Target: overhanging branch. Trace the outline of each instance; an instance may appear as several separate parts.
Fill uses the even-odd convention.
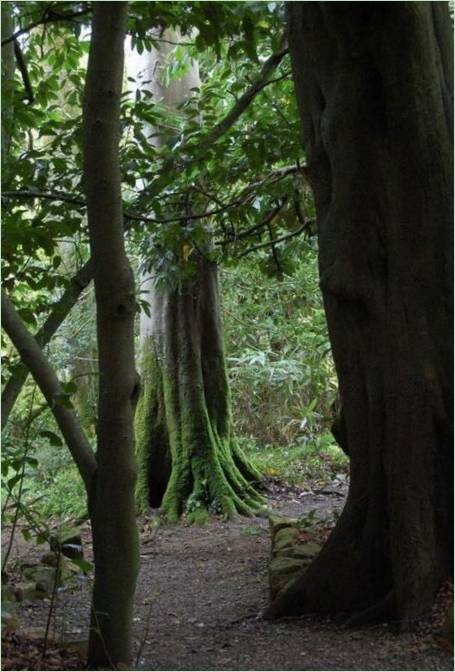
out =
[[[273,81],[269,79],[284,57],[289,52],[286,47],[279,52],[270,56],[265,62],[258,76],[246,92],[243,93],[222,121],[216,125],[214,127],[201,142],[201,149],[203,149],[208,145],[213,144],[233,126],[257,95],[266,86]]]
[[[36,334],[35,338],[40,347],[47,345],[72,308],[76,303],[81,293],[90,282],[93,276],[92,263],[90,259],[72,278],[68,287],[58,301],[52,305],[51,311],[43,325]],[[1,423],[2,431],[6,424],[10,414],[25,382],[28,375],[28,369],[25,363],[19,363],[14,368],[9,379],[4,388],[1,398]]]
[[[167,224],[207,218],[224,212],[230,209],[244,204],[246,200],[255,189],[269,181],[273,184],[289,175],[299,173],[306,176],[306,166],[288,166],[271,171],[263,178],[245,187],[236,198],[229,202],[224,204],[219,207],[205,212],[176,217],[164,218],[155,218],[124,210],[124,218],[133,221],[157,224]],[[1,194],[2,199],[38,199],[64,202],[85,208],[86,204],[85,200],[77,197],[72,194],[64,192],[41,192],[30,190],[23,190],[19,191],[6,191]]]
[[[309,228],[311,221],[310,219],[304,226],[302,226],[296,231],[273,240],[274,241],[268,241],[251,247],[246,250],[237,256],[237,260],[241,258],[252,252],[266,247],[275,246],[280,243],[295,237],[299,235],[304,231]]]

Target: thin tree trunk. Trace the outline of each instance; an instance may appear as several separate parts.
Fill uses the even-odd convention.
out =
[[[348,501],[331,537],[310,568],[273,603],[267,614],[271,617],[308,612],[355,614],[350,622],[395,618],[408,628],[430,608],[436,589],[453,570],[452,317],[452,227],[453,221],[452,56],[450,19],[445,2],[357,3],[307,2],[288,4],[290,46],[298,102],[303,123],[309,171],[316,199],[319,229],[320,278],[343,407],[345,436],[351,463],[351,480]]]
[[[135,304],[134,279],[124,248],[121,184],[118,150],[120,131],[120,106],[123,72],[123,53],[127,14],[127,2],[99,2],[95,4],[84,107],[84,176],[97,310],[97,334],[100,378],[97,437],[97,481],[90,509],[94,542],[95,576],[88,661],[90,668],[130,664],[133,604],[138,567],[138,540],[135,517],[134,488],[136,477],[132,423],[139,384],[134,365],[134,326]]]

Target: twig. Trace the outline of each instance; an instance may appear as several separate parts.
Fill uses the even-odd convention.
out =
[[[56,601],[60,570],[61,554],[61,549],[55,552],[57,560],[51,597],[49,608],[48,616],[44,636],[43,649],[41,657],[41,666],[42,666],[47,650],[48,640],[50,625]]]
[[[286,194],[279,203],[268,213],[260,223],[252,227],[246,231],[240,233],[237,237],[237,239],[243,239],[248,237],[255,233],[264,227],[270,225],[277,215],[282,209],[286,203],[289,197]]]
[[[135,668],[138,669],[140,661],[140,658],[142,654],[145,644],[149,634],[151,617],[152,612],[153,602],[151,601],[148,609],[145,627],[144,633],[141,641],[139,647],[136,658],[135,664]]]
[[[301,227],[296,231],[281,237],[273,241],[273,245],[275,245],[299,235],[308,227],[308,223]],[[272,244],[269,240],[267,242],[256,245],[249,248],[243,252],[236,257],[239,259],[256,250],[268,247]]]
[[[34,97],[29,75],[26,63],[20,46],[18,41],[14,39],[14,47],[16,62],[22,77],[22,79],[26,93],[26,96],[30,104],[34,102]]]
[[[280,262],[276,248],[276,242],[273,236],[273,233],[270,221],[267,222],[267,226],[269,234],[272,253],[277,269],[278,275],[282,278],[283,274],[283,270]]]

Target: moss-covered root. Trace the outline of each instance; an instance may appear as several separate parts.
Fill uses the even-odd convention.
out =
[[[193,442],[193,450],[179,455],[178,462],[173,464],[172,474],[160,508],[170,521],[176,521],[183,513],[187,514],[188,520],[199,523],[205,522],[210,514],[220,514],[232,519],[238,515],[250,516],[265,506],[265,500],[246,479],[236,465],[231,448],[227,440],[222,440],[215,433],[206,417],[205,430],[205,441]],[[250,473],[254,473],[253,468]]]

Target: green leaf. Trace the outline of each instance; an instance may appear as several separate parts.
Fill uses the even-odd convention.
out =
[[[16,474],[7,481],[7,485],[10,490],[12,490],[17,483],[21,480],[21,474]]]
[[[23,528],[21,531],[23,536],[26,541],[29,541],[31,538],[31,533],[29,529]]]
[[[83,559],[73,558],[69,560],[85,573],[86,573],[93,570],[94,566],[91,562]]]

